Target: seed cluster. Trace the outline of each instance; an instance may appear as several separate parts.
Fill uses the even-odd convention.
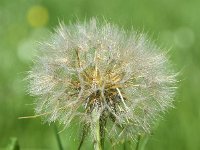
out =
[[[87,131],[94,133],[93,124],[98,120],[100,126],[101,142],[103,142],[105,135],[113,141],[118,141],[124,139],[135,139],[136,135],[149,133],[153,124],[162,112],[165,112],[172,104],[176,86],[176,74],[173,73],[165,52],[161,52],[162,50],[150,42],[148,40],[144,34],[140,34],[133,31],[128,33],[114,25],[112,25],[106,22],[102,23],[98,23],[95,19],[82,23],[77,23],[67,26],[61,24],[49,40],[41,43],[38,48],[38,56],[35,58],[34,65],[28,75],[29,85],[28,89],[30,94],[37,97],[35,110],[37,115],[42,115],[45,121],[50,123],[56,121],[68,126],[73,119],[78,117],[83,126],[83,136],[81,141],[83,141]]]

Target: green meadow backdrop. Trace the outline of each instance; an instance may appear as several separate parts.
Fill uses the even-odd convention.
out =
[[[49,34],[58,24],[59,20],[63,21],[67,24],[72,23],[78,19],[81,20],[97,17],[103,18],[128,30],[134,29],[148,33],[149,37],[157,44],[170,51],[170,58],[174,66],[175,70],[180,71],[178,87],[175,103],[175,108],[170,109],[161,120],[146,144],[146,150],[200,150],[200,0],[0,0],[0,150],[12,150],[14,146],[16,150],[19,148],[23,150],[57,150],[58,146],[53,125],[43,124],[40,118],[19,120],[18,117],[22,116],[33,115],[34,111],[33,106],[35,99],[26,94],[26,81],[23,81],[26,75],[32,64],[32,59],[35,53],[36,42],[48,38]],[[67,129],[59,134],[63,143],[63,147],[67,150],[76,150],[80,135],[79,131],[77,130],[78,124],[74,123],[71,128]],[[83,149],[92,149],[92,145],[87,140],[84,145]],[[120,146],[116,149],[125,149]]]

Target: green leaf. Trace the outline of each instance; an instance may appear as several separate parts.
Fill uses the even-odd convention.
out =
[[[7,150],[20,150],[20,147],[18,141],[16,137],[12,137],[11,139],[10,137],[10,141],[8,145],[7,146]]]

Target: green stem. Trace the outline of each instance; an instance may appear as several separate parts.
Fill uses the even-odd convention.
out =
[[[61,142],[60,136],[58,134],[57,128],[55,124],[54,126],[54,130],[56,138],[58,144],[59,150],[64,150]]]
[[[126,147],[126,141],[124,141],[123,146],[123,150],[124,150],[128,149]]]
[[[94,150],[102,150],[101,139],[101,133],[100,122],[100,118],[97,111],[95,109],[94,111],[93,109],[92,114],[93,125],[92,123],[93,128],[92,126],[94,133],[93,131],[94,139],[94,143],[93,141],[94,146]]]
[[[147,134],[145,137],[143,137],[142,143],[140,145],[140,150],[145,150],[145,147],[148,141],[149,137]]]
[[[79,145],[78,150],[80,150],[82,146],[86,136],[88,132],[88,125],[86,123],[83,127],[82,135],[81,140]]]
[[[100,130],[99,119],[95,122],[94,129],[94,133],[95,131],[94,136],[95,136],[94,143],[94,149],[97,150],[102,150],[101,143]]]
[[[137,144],[136,145],[136,149],[134,150],[139,150],[140,141],[141,137],[142,136],[138,135]]]

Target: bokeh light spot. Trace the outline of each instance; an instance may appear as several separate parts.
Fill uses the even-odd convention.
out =
[[[35,55],[37,51],[37,47],[38,43],[35,41],[40,40],[41,40],[45,37],[49,37],[49,32],[47,28],[39,28],[32,30],[32,32],[30,33],[30,37],[27,37],[25,40],[21,40],[18,44],[18,49],[17,53],[18,57],[21,61],[26,63],[32,61],[32,60]]]
[[[33,6],[28,10],[27,17],[28,23],[33,27],[40,27],[45,26],[48,22],[49,18],[49,14],[47,9],[45,7],[41,6],[37,5],[39,6]]]
[[[18,51],[17,53],[20,60],[24,62],[30,62],[34,56],[36,52],[34,49],[34,45],[35,43],[31,40],[28,39],[28,40],[23,41],[19,44]]]

